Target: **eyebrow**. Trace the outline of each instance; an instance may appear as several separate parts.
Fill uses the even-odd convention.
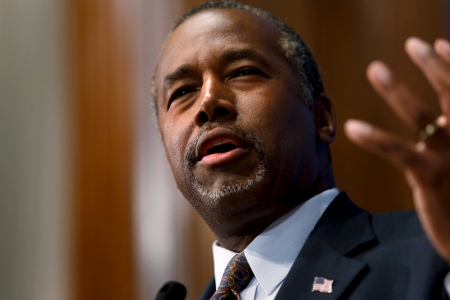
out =
[[[237,61],[247,59],[256,61],[268,68],[270,68],[270,64],[263,56],[253,49],[247,49],[231,50],[225,51],[217,60],[222,64],[228,64]],[[194,73],[194,67],[188,64],[184,64],[178,68],[173,72],[165,76],[164,83],[164,93],[168,92],[167,91],[174,83],[190,74]]]
[[[194,72],[193,67],[187,64],[185,64],[176,69],[175,71],[165,76],[164,83],[164,93],[166,93],[169,88],[177,81],[186,76],[189,74]]]
[[[219,60],[223,63],[230,63],[236,61],[245,59],[257,61],[267,67],[271,67],[268,61],[259,53],[253,49],[245,48],[247,49],[234,50],[230,50],[225,52],[220,56]]]

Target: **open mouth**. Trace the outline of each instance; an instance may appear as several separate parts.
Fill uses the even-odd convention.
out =
[[[233,153],[239,150],[242,150],[242,146],[233,140],[220,138],[221,139],[214,139],[204,145],[203,150],[199,159],[200,161],[207,162],[212,162],[212,161],[216,162],[230,156]]]
[[[206,153],[205,156],[218,153],[225,153],[233,150],[239,148],[239,147],[230,142],[219,142],[217,143],[216,143],[209,148]]]
[[[248,142],[240,135],[226,128],[217,128],[204,133],[200,138],[197,144],[196,151],[196,157],[198,162],[200,161],[205,164],[214,165],[225,163],[237,158],[238,156],[243,154],[249,147]]]

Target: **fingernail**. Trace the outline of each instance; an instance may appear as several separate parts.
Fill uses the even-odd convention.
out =
[[[417,38],[412,37],[407,39],[407,46],[410,50],[418,55],[423,56],[427,56],[432,53],[432,49],[429,44]]]
[[[345,124],[345,128],[348,133],[353,134],[368,136],[372,133],[372,126],[365,122],[357,120],[347,120]]]
[[[382,64],[381,63],[377,63],[372,66],[374,74],[377,78],[380,81],[385,85],[390,85],[392,81],[392,76],[390,70]]]

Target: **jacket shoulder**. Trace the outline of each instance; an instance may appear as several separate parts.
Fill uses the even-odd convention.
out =
[[[377,214],[371,216],[371,221],[373,230],[379,240],[386,242],[390,240],[395,240],[399,238],[406,239],[410,238],[414,238],[424,236],[424,232],[421,225],[417,215],[416,211],[412,210],[408,210],[404,211],[400,211]]]

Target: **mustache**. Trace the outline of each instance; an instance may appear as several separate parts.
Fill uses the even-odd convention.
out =
[[[222,128],[230,130],[239,135],[249,142],[254,146],[259,157],[260,161],[264,161],[265,156],[261,146],[261,141],[256,134],[252,131],[243,129],[243,128],[234,124],[219,122],[215,123],[210,123],[203,125],[197,134],[192,141],[188,144],[185,157],[185,160],[188,166],[192,166],[196,164],[197,160],[196,151],[197,145],[200,138],[205,132],[216,128]]]

